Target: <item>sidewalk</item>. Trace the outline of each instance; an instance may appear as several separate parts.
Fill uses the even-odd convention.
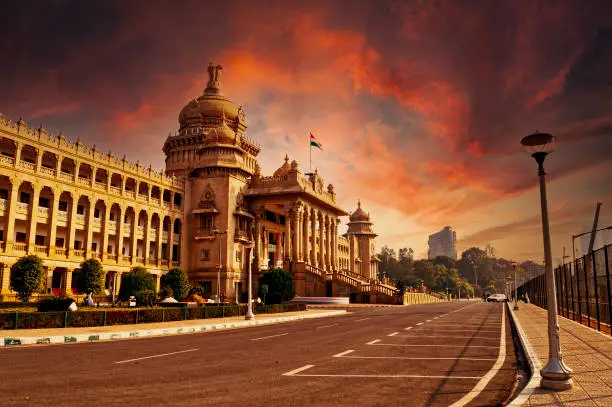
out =
[[[295,321],[304,319],[343,315],[347,312],[343,310],[324,311],[309,310],[305,311],[255,315],[255,320],[246,321],[244,316],[234,317],[177,321],[158,323],[148,323],[129,325],[118,325],[99,327],[38,329],[6,330],[0,330],[0,347],[5,346],[40,344],[50,344],[74,342],[83,342],[147,337],[154,336],[191,333],[224,329],[239,328]]]
[[[561,334],[561,348],[564,361],[574,372],[573,378],[574,384],[573,388],[567,391],[557,392],[542,389],[538,386],[523,405],[528,406],[612,406],[612,338],[585,326],[562,317],[558,317]],[[547,316],[546,310],[531,304],[519,303],[520,310],[514,312],[530,344],[532,349],[539,360],[534,361],[539,375],[539,369],[547,364],[548,352]]]

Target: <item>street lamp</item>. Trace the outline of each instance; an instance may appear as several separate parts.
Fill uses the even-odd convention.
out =
[[[536,133],[525,137],[520,141],[526,153],[532,156],[537,162],[540,187],[541,209],[545,262],[546,284],[547,290],[549,353],[549,359],[545,367],[541,369],[541,387],[557,390],[566,390],[571,389],[573,384],[571,378],[573,371],[563,363],[560,347],[559,329],[557,311],[555,280],[552,267],[552,258],[547,203],[545,173],[543,163],[547,155],[554,151],[554,136],[549,134],[536,132]]]
[[[245,316],[245,320],[254,320],[255,316],[252,310],[252,272],[253,252],[253,248],[249,249],[248,270],[248,300],[247,311]]]
[[[220,279],[222,264],[222,241],[221,236],[225,235],[227,234],[227,230],[226,230],[222,232],[218,230],[213,230],[213,234],[218,237],[219,242],[218,249],[218,259],[217,272],[218,270],[217,277],[217,304],[221,303],[220,302]]]
[[[515,310],[519,310],[518,302],[517,289],[517,285],[516,274],[517,264],[515,263],[512,264],[514,276],[514,305],[513,309]]]

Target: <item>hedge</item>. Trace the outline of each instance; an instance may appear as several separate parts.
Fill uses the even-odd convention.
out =
[[[244,316],[246,312],[246,305],[218,306],[205,305],[192,308],[159,308],[128,310],[116,310],[110,309],[106,310],[63,312],[18,312],[0,313],[0,329],[24,329],[103,326],[187,320],[206,319],[236,316]],[[306,305],[302,303],[285,303],[287,304],[259,305],[255,307],[254,314],[277,313],[306,310]]]

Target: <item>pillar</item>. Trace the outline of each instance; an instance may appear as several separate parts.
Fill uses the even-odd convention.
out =
[[[261,218],[257,215],[255,219],[255,235],[254,242],[255,240],[254,253],[254,267],[253,272],[258,272],[261,263],[260,259],[261,255]]]
[[[64,283],[62,288],[62,292],[68,295],[72,294],[72,274],[74,270],[75,269],[67,269],[64,276]]]
[[[85,256],[90,259],[93,255],[92,245],[93,237],[93,225],[95,209],[95,198],[90,197],[89,200],[87,220],[86,226],[85,248],[84,246],[85,252]]]
[[[160,289],[161,275],[157,274],[154,275],[155,279],[155,290],[158,294],[160,291]]]
[[[151,241],[150,240],[150,234],[152,217],[147,211],[146,213],[146,222],[144,230],[144,236],[143,243],[144,241],[143,256],[145,265],[148,265],[149,261],[149,250]],[[150,197],[150,192],[151,188],[149,188],[149,199]]]
[[[14,142],[16,143],[16,149],[14,165],[15,168],[18,168],[21,155],[22,147],[23,149],[23,144],[18,142]]]
[[[173,235],[175,217],[170,217],[170,221],[168,233],[168,251],[169,267],[172,268],[173,256],[172,257],[173,251],[173,244],[174,246],[173,240],[174,236]],[[173,195],[170,196],[173,197]]]
[[[284,246],[283,254],[284,260],[289,260],[296,256],[293,256],[292,233],[292,225],[295,214],[293,210],[291,210],[287,213],[285,225],[285,230],[283,242],[285,247]]]
[[[5,232],[6,233],[5,240],[5,252],[9,252],[12,251],[12,245],[14,241],[15,237],[15,231],[16,205],[18,198],[18,192],[22,181],[16,177],[11,180],[12,187],[10,195],[9,208],[6,227]]]
[[[76,230],[76,219],[78,203],[78,195],[71,193],[72,197],[72,201],[71,212],[69,222],[69,232],[67,248],[66,253],[68,257],[73,253]]]
[[[117,262],[122,262],[123,260],[122,256],[123,256],[122,252],[123,244],[123,227],[125,212],[121,206],[119,206],[119,212],[118,217],[116,223],[116,229],[117,231],[116,238],[117,252],[116,250],[117,258]]]
[[[311,261],[311,265],[316,267],[318,266],[317,257],[316,233],[316,228],[317,214],[313,208],[311,215],[311,250],[310,255]]]
[[[161,267],[162,255],[162,241],[163,221],[164,217],[160,216],[159,215],[159,220],[156,238],[158,239],[156,240],[157,246],[157,263],[158,267]]]
[[[51,206],[50,220],[49,241],[49,255],[51,256],[55,255],[56,238],[57,226],[57,219],[59,215],[59,211],[60,191],[57,189],[53,189],[53,200]]]
[[[308,249],[309,241],[309,213],[310,209],[307,207],[305,207],[302,216],[302,238],[303,236],[302,243],[303,247],[302,248],[302,258],[306,264],[309,262],[310,256]]]
[[[333,218],[332,239],[332,264],[334,269],[337,270],[339,269],[338,258],[338,220],[336,217],[334,220]]]
[[[120,272],[115,272],[116,276],[115,280],[116,284],[115,291],[116,296],[118,296],[120,291],[122,275],[124,273]]]
[[[324,251],[325,243],[324,245],[325,222],[323,213],[318,213],[319,221],[319,243],[318,264],[318,268],[325,269],[324,255]]]
[[[10,277],[11,269],[12,265],[4,263],[2,271],[2,277],[0,283],[0,294],[9,294],[10,292]]]
[[[130,252],[131,260],[131,264],[135,264],[137,256],[137,234],[139,218],[139,212],[134,208],[134,216],[132,221],[131,234],[130,232],[131,244]],[[137,190],[136,193],[137,195]]]
[[[326,266],[329,271],[333,270],[331,259],[331,237],[332,235],[331,230],[332,228],[330,216],[326,214],[325,221],[326,228],[325,233],[326,237],[325,248],[325,260]]]
[[[39,172],[42,165],[42,160],[43,150],[39,148],[38,150],[37,148],[37,159],[35,171],[38,173]]]
[[[45,284],[46,292],[48,293],[52,293],[52,287],[53,275],[55,268],[53,267],[47,267],[46,286]]]
[[[101,244],[102,246],[100,251],[101,255],[101,261],[106,261],[106,255],[108,247],[109,233],[110,213],[111,215],[112,204],[109,202],[105,202],[105,208],[103,222],[101,230],[102,230],[102,240]]]
[[[301,235],[300,222],[301,210],[298,208],[296,208],[291,219],[293,233],[292,233],[291,237],[293,240],[293,257],[294,261],[301,261],[301,255],[300,251],[301,247],[300,236]]]
[[[61,172],[61,164],[63,160],[63,156],[59,155],[55,157],[57,157],[56,168],[55,178],[58,179]]]
[[[37,221],[38,203],[41,189],[38,185],[34,183],[33,186],[33,190],[32,201],[30,205],[30,212],[27,239],[28,244],[27,251],[28,254],[33,254],[34,252],[35,240]]]

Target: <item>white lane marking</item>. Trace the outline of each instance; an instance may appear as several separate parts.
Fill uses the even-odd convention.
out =
[[[480,330],[474,331],[476,330],[462,329],[444,329],[444,332],[462,332],[483,333],[499,333],[499,331],[495,330]],[[435,330],[434,328],[421,328],[422,329],[418,332],[432,331],[436,331]]]
[[[427,320],[426,321],[426,322],[430,322],[433,320],[429,319]]]
[[[299,368],[283,374],[285,376],[291,376],[295,375],[295,374],[303,371],[313,367],[315,365],[306,365],[304,366]]]
[[[367,345],[384,346],[408,347],[438,347],[461,348],[467,348],[465,347],[474,348],[483,348],[498,349],[498,347],[496,346],[472,345],[468,346],[464,345],[443,345],[421,344],[394,344],[372,343],[367,343]]]
[[[119,361],[116,361],[115,364],[119,364],[131,362],[140,360],[156,358],[160,357],[167,356],[189,352],[197,351],[199,349],[195,348],[194,349],[190,349],[186,350],[167,353],[137,358]]]
[[[374,340],[370,342],[367,343],[367,345],[372,345],[377,343],[380,342],[380,339],[375,339],[377,340]]]
[[[413,334],[415,335],[403,336],[406,338],[445,338],[466,339],[476,339],[493,340],[497,340],[500,338],[494,337],[470,336],[457,336],[435,335],[420,335],[417,333]]]
[[[331,374],[301,374],[297,375],[292,375],[290,376],[305,377],[327,377],[350,378],[420,378],[429,379],[427,378],[436,379],[456,379],[473,380],[477,380],[483,378],[480,376],[435,376],[413,375],[371,375],[363,374],[365,375],[351,374],[341,374],[337,375]]]
[[[406,327],[408,328],[404,328],[404,330],[409,330],[413,328],[414,327]]]
[[[503,366],[506,356],[505,320],[505,308],[502,308],[501,329],[501,335],[499,347],[499,354],[497,360],[489,371],[483,376],[472,390],[450,406],[451,407],[463,407],[469,403],[483,391],[491,380]]]
[[[404,357],[382,356],[341,356],[345,358],[364,359],[389,359],[412,360],[452,360],[481,361],[495,361],[495,358],[468,358],[458,357],[460,358],[454,357]],[[336,355],[334,356],[341,357]]]
[[[338,324],[334,324],[330,325],[322,326],[317,327],[317,329],[321,329],[335,326],[340,325]]]
[[[423,324],[423,323],[424,322],[420,322],[415,325],[419,326]]]
[[[354,350],[349,350],[342,352],[335,355],[332,356],[334,357],[343,357],[343,356],[348,354],[354,352]]]
[[[391,333],[387,336],[391,337],[396,335],[400,332],[394,332],[392,333]]]
[[[357,322],[363,321],[371,318],[367,317],[366,318],[362,318],[354,321]]]
[[[283,334],[279,334],[262,337],[250,339],[253,341],[263,340],[266,339],[271,338],[278,337],[286,335],[288,335],[288,333],[281,333]]]

